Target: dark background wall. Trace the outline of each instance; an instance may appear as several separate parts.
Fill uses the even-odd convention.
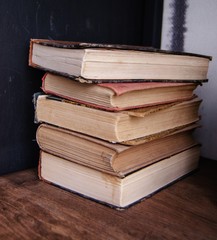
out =
[[[41,79],[43,72],[28,67],[28,60],[29,40],[32,38],[42,38],[103,43],[114,43],[121,44],[142,45],[156,47],[160,46],[162,8],[163,0],[125,0],[121,1],[109,0],[60,0],[8,0],[6,1],[0,1],[0,96],[0,174],[11,172],[31,167],[36,166],[38,161],[38,149],[35,139],[35,132],[37,127],[34,123],[34,111],[32,101],[32,96],[34,92],[40,91]]]

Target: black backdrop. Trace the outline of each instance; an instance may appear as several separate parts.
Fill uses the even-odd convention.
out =
[[[34,111],[32,101],[32,96],[34,92],[40,91],[41,79],[43,72],[28,67],[28,60],[29,40],[32,38],[42,38],[103,43],[112,43],[150,46],[159,48],[160,44],[162,11],[163,5],[163,0],[125,0],[121,1],[113,0],[59,0],[9,0],[0,2],[0,100],[0,174],[16,171],[35,166],[37,165],[39,150],[35,141],[35,132],[37,127],[34,123]]]

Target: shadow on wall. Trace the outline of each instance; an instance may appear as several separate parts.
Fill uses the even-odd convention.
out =
[[[160,14],[154,14],[155,10],[162,13],[162,1],[135,0],[117,1],[112,0],[108,1],[103,1],[95,0],[91,1],[83,0],[78,1],[72,0],[64,0],[60,1],[44,0],[31,1],[25,0],[9,0],[0,2],[0,8],[1,12],[0,19],[1,24],[0,31],[1,52],[0,65],[1,80],[0,83],[0,137],[1,141],[0,156],[0,174],[11,172],[31,167],[37,165],[38,159],[38,149],[35,139],[36,126],[33,122],[34,118],[34,111],[32,101],[32,96],[34,92],[40,91],[42,72],[38,70],[28,67],[28,62],[29,40],[32,38],[42,38],[66,40],[92,42],[115,43],[137,45],[151,45],[160,42],[161,20],[159,16],[155,22],[155,18]],[[154,35],[152,29],[156,29]]]

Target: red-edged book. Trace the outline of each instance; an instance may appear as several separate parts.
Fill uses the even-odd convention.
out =
[[[192,98],[194,94],[193,92],[199,84],[195,83],[177,83],[151,82],[129,83],[108,83],[94,84],[82,83],[63,76],[46,73],[43,78],[42,83],[42,89],[46,94],[50,94],[54,95],[73,101],[83,104],[107,110],[113,111],[117,111],[148,106],[180,101],[188,100]]]

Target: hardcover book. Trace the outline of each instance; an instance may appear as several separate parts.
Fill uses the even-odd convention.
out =
[[[46,73],[42,80],[42,89],[46,94],[50,94],[54,95],[84,104],[108,110],[114,111],[118,111],[122,110],[142,107],[150,105],[154,105],[176,101],[187,100],[193,97],[193,92],[199,84],[193,83],[174,83],[152,82],[128,83],[111,83],[91,84],[81,83],[59,75],[55,75],[50,73]]]
[[[207,74],[209,63],[212,57],[189,53],[182,53],[167,51],[139,46],[117,45],[101,44],[60,41],[41,39],[31,39],[30,43],[29,60],[29,64],[30,66],[73,78],[75,80],[90,82],[115,82],[150,81],[161,81],[200,82],[207,81]]]
[[[37,142],[41,150],[79,164],[118,176],[123,177],[130,173],[156,162],[190,148],[199,144],[192,138],[192,131],[197,127],[196,123],[184,128],[173,132],[164,136],[152,136],[152,138],[142,139],[141,141],[137,141],[136,145],[129,145],[115,144],[72,131],[46,124],[40,124],[37,130],[36,135]]]
[[[144,137],[151,135],[170,131],[195,122],[199,121],[198,110],[201,100],[196,98],[187,101],[157,105],[149,107],[116,112],[112,112],[82,105],[59,98],[47,95],[38,95],[35,106],[35,118],[36,122],[41,122],[48,123],[53,125],[99,138],[112,142],[121,142]]]
[[[39,178],[42,180],[78,194],[115,207],[118,208],[125,208],[156,192],[193,171],[198,167],[198,163],[200,152],[199,146],[195,146],[165,159],[143,168],[130,174],[123,178],[121,178],[73,162],[42,151],[39,163]]]

